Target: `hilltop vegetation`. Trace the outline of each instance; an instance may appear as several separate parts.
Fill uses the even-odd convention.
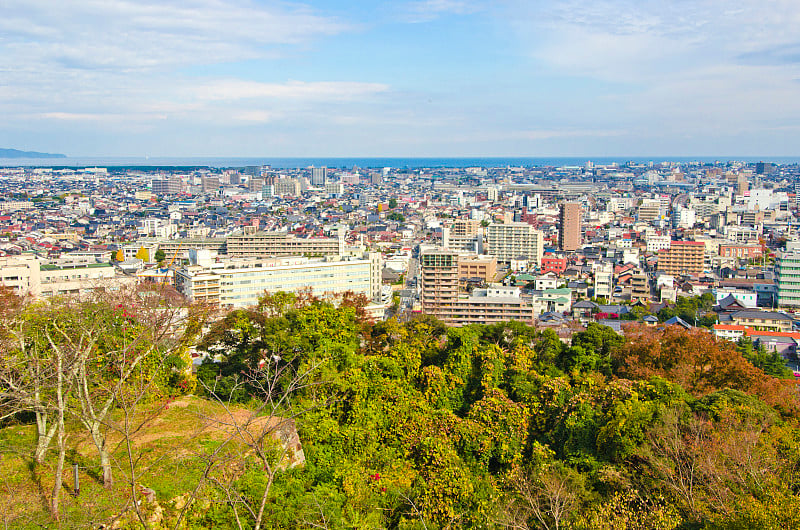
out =
[[[775,364],[764,353],[715,340],[706,332],[630,327],[624,337],[593,323],[567,346],[552,332],[515,323],[449,328],[432,318],[369,323],[358,298],[346,297],[335,304],[303,295],[277,294],[265,297],[257,308],[231,311],[210,323],[203,308],[185,306],[163,293],[137,292],[118,299],[7,304],[3,316],[3,406],[7,415],[0,439],[7,476],[0,492],[7,526],[112,524],[132,528],[569,528],[580,529],[800,528],[798,395],[794,381],[766,374],[761,368]],[[188,351],[194,346],[217,359],[190,372]],[[82,483],[80,497],[72,499],[71,462],[78,461]]]

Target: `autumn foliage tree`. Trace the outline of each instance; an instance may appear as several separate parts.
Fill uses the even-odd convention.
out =
[[[693,395],[701,396],[727,387],[755,394],[769,404],[777,407],[789,414],[797,414],[800,410],[794,382],[775,378],[767,375],[745,359],[732,343],[718,340],[706,331],[697,329],[688,331],[676,326],[657,329],[640,326],[633,326],[627,329],[625,342],[612,352],[616,376],[634,379],[647,379],[654,376],[662,377],[679,384]]]

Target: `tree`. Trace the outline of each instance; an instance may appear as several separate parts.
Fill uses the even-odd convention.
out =
[[[557,530],[565,526],[575,507],[580,501],[584,488],[581,476],[572,469],[551,462],[539,470],[519,469],[512,475],[511,480],[514,496],[506,507],[504,519],[500,525],[521,530],[540,528],[547,530]]]
[[[154,258],[155,256],[155,261],[159,263],[160,264],[165,261],[166,255],[166,254],[163,249],[159,248],[156,252]]]
[[[394,198],[390,198],[389,202],[388,203],[388,207],[391,209],[397,208],[398,204],[397,200]]]
[[[681,385],[690,393],[701,396],[726,387],[753,394],[788,414],[797,414],[800,410],[800,404],[792,381],[775,379],[751,364],[737,351],[734,345],[726,341],[719,341],[711,334],[699,329],[688,331],[678,326],[671,326],[661,330],[639,326],[632,326],[625,331],[627,339],[621,347],[612,351],[615,373],[619,376],[637,379],[655,376],[663,377]]]

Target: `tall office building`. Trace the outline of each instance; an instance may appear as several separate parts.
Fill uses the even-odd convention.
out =
[[[315,167],[311,166],[311,184],[314,186],[324,186],[326,182],[327,172],[327,168],[323,166],[324,167]]]
[[[568,251],[575,251],[581,246],[581,205],[577,203],[563,203],[560,207],[560,213],[559,218],[560,222],[559,243],[561,250]]]

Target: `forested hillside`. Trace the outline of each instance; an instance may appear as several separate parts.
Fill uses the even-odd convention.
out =
[[[800,528],[800,411],[796,383],[784,375],[767,354],[716,340],[704,331],[627,327],[624,337],[593,323],[565,346],[554,333],[517,323],[449,328],[431,318],[373,323],[365,319],[362,300],[351,296],[334,302],[281,293],[265,297],[258,307],[218,316],[163,292],[140,290],[83,301],[24,302],[6,294],[2,304],[2,403],[0,509],[6,528],[106,526],[121,528],[544,528],[549,529]],[[214,358],[191,371],[191,351],[197,350]],[[74,491],[73,464],[77,464],[81,492]]]

